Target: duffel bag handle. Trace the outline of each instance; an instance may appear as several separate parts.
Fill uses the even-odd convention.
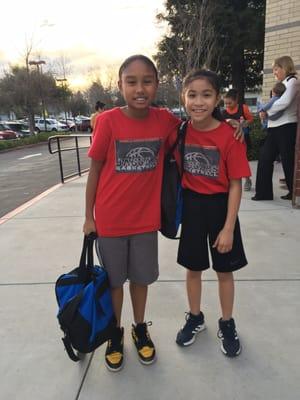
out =
[[[94,242],[97,237],[97,233],[93,232],[88,235],[85,235],[84,237],[82,250],[80,260],[80,264],[79,266],[81,269],[92,268],[94,264],[93,248]]]
[[[65,351],[66,350],[69,357],[72,361],[76,362],[80,361],[80,359],[76,353],[75,353],[73,348],[72,347],[71,342],[69,338],[69,337],[66,336],[62,338],[63,343],[65,347]]]

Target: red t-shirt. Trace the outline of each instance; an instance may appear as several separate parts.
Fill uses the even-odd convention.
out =
[[[244,104],[242,105],[243,109],[243,113],[245,117],[245,119],[251,123],[252,121],[253,123],[253,116],[249,108],[246,104]],[[233,109],[226,108],[226,112],[229,114],[236,114],[238,111],[239,106],[238,105]]]
[[[99,179],[95,203],[95,216],[97,232],[100,236],[113,237],[155,231],[160,228],[160,204],[164,151],[164,146],[167,138],[179,123],[178,119],[165,109],[151,108],[147,117],[140,120],[131,118],[125,115],[120,108],[115,108],[99,115],[96,120],[93,139],[88,155],[95,160],[105,161]]]
[[[184,155],[184,170],[182,182],[182,187],[204,194],[211,194],[224,192],[228,192],[230,179],[239,179],[245,177],[252,176],[247,159],[246,152],[246,146],[235,139],[233,134],[234,130],[226,122],[221,122],[217,128],[209,131],[199,131],[193,128],[190,122],[188,125],[185,142]],[[180,154],[177,154],[178,159]]]

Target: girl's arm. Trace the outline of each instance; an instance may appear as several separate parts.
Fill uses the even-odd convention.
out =
[[[233,235],[236,221],[240,204],[242,192],[242,183],[241,179],[231,179],[230,182],[228,203],[227,214],[226,220],[223,229],[219,233],[213,247],[216,248],[219,253],[226,253],[231,251],[233,243]]]
[[[86,187],[85,204],[85,221],[83,227],[83,232],[87,235],[92,232],[96,232],[96,227],[94,217],[94,208],[97,189],[99,177],[103,166],[103,161],[97,161],[91,158],[91,163]]]
[[[90,118],[90,125],[92,129],[94,129],[95,121],[96,116],[95,113],[93,113]]]
[[[236,140],[240,141],[242,144],[244,141],[244,135],[243,131],[242,126],[239,121],[232,119],[226,119],[226,121],[233,129],[234,127],[234,133],[233,133]]]
[[[245,127],[249,127],[249,126],[253,121],[254,119],[252,114],[247,104],[243,104],[242,107],[243,107],[243,111],[245,118],[243,122],[242,121],[242,126]]]
[[[292,78],[284,85],[286,85],[286,89],[282,96],[275,102],[269,110],[268,113],[270,116],[275,114],[279,111],[285,110],[292,102],[294,99],[297,93],[297,87],[298,87],[296,78]]]

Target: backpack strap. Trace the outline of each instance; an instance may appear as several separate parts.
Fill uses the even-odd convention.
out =
[[[291,79],[293,78],[297,80],[298,79],[296,75],[291,75],[287,77],[287,82]]]
[[[182,121],[177,131],[177,137],[174,143],[169,151],[167,155],[169,157],[173,157],[175,150],[178,146],[181,157],[181,176],[182,178],[184,163],[184,149],[186,134],[187,129],[188,121]]]
[[[241,103],[239,105],[239,112],[240,116],[244,118],[244,120],[247,120],[244,112],[244,105],[245,104]]]
[[[176,148],[180,143],[180,142],[185,141],[186,130],[188,122],[189,121],[182,121],[179,127],[178,127],[176,140],[170,149],[168,153],[168,155],[173,155],[174,152]]]
[[[186,135],[188,123],[188,121],[183,121],[179,128],[178,135],[179,139],[178,143],[178,147],[180,152],[181,158],[181,168],[180,175],[182,179],[184,168],[184,152]]]

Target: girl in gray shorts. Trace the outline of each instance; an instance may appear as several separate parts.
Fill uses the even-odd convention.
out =
[[[156,68],[151,60],[141,54],[126,59],[119,69],[119,88],[127,104],[125,107],[105,111],[97,116],[93,132],[93,140],[89,153],[91,163],[86,190],[86,217],[83,230],[86,235],[96,230],[99,238],[97,247],[109,276],[114,309],[118,324],[113,336],[108,342],[105,357],[106,366],[112,371],[119,371],[123,365],[123,345],[124,329],[121,325],[121,314],[123,302],[123,285],[128,278],[134,318],[131,333],[141,364],[151,364],[155,359],[155,348],[148,331],[149,323],[144,320],[148,286],[158,278],[157,232],[160,227],[160,198],[164,152],[164,145],[168,136],[179,123],[178,119],[165,109],[154,108],[150,106],[155,97],[158,84],[158,76]]]

